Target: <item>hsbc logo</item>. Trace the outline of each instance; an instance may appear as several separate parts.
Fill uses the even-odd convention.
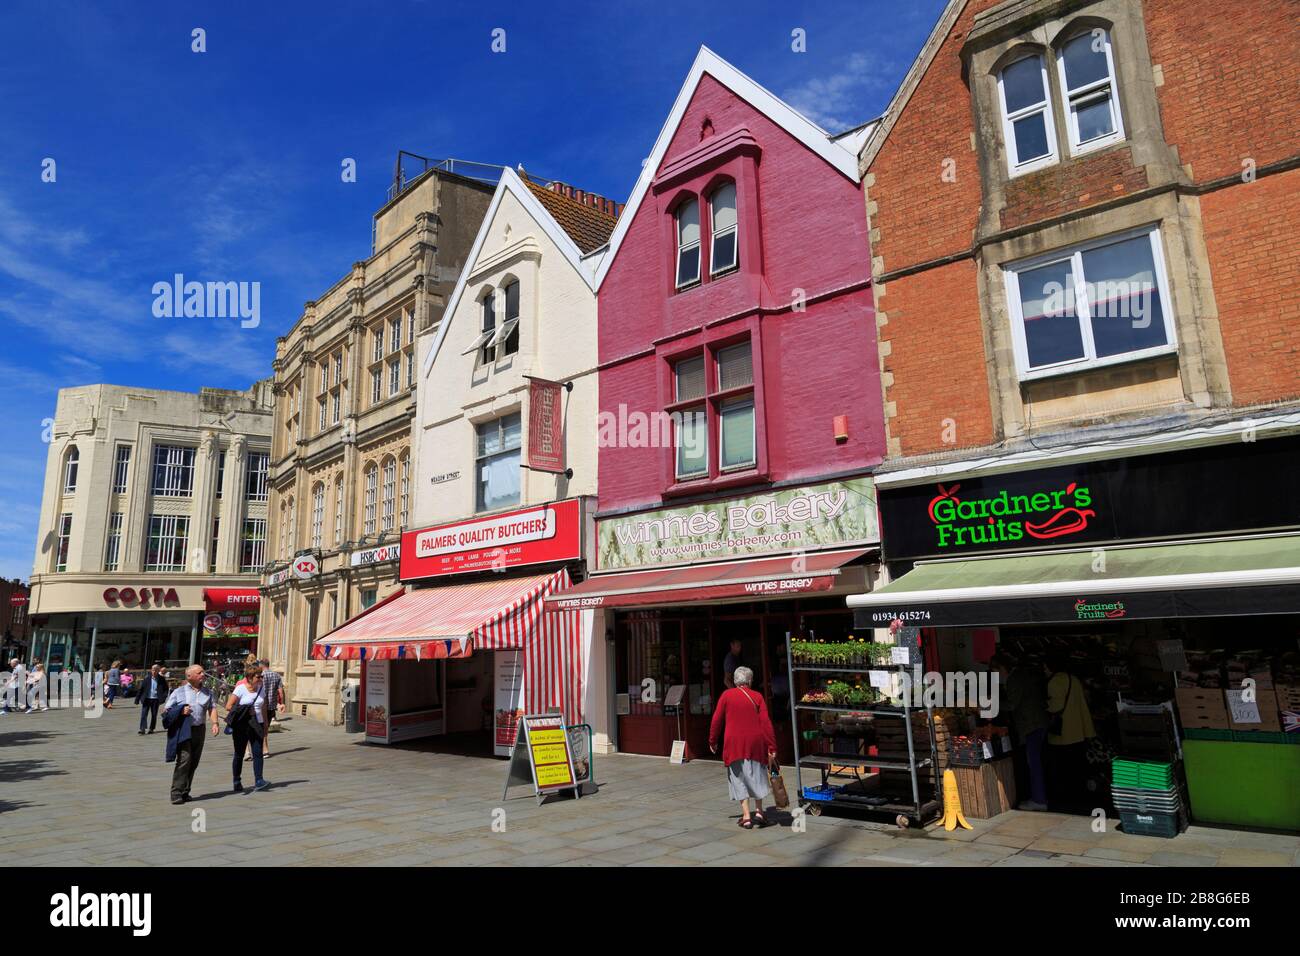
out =
[[[300,554],[293,560],[292,567],[294,576],[299,579],[309,579],[318,575],[320,568],[318,560],[312,554]]]

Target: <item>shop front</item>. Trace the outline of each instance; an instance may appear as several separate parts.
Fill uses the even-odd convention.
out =
[[[942,474],[899,473],[878,479],[883,543],[893,581],[870,594],[850,597],[858,629],[886,627],[896,620],[920,629],[943,671],[984,671],[996,662],[1067,693],[1081,692],[1089,718],[1084,734],[1049,734],[1045,748],[1050,808],[1091,813],[1098,806],[1122,818],[1127,832],[1151,825],[1172,835],[1191,822],[1300,830],[1300,570],[1300,438],[1293,434],[1243,441],[1235,434],[1177,450],[1092,458],[1044,467],[991,473],[953,468]],[[1134,763],[1168,768],[1168,795],[1157,812],[1134,816],[1132,782],[1124,777]],[[1005,713],[991,720],[1017,726],[1016,713]]]
[[[852,634],[853,620],[844,597],[871,587],[878,536],[872,479],[861,477],[597,520],[599,571],[584,582],[545,600],[550,614],[600,608],[611,617],[615,651],[612,663],[620,751],[668,757],[676,740],[684,740],[687,759],[709,757],[708,734],[715,703],[738,665],[752,668],[755,688],[765,695],[783,761],[793,751],[786,649],[788,639],[842,638]]]
[[[204,590],[205,610],[203,621],[203,655],[205,660],[243,658],[258,651],[258,626],[260,607],[260,591],[256,588],[210,588]]]
[[[578,612],[542,614],[544,599],[567,589],[584,567],[586,510],[584,500],[575,498],[471,520],[405,532],[400,553],[402,589],[314,642],[313,658],[361,660],[360,702],[366,742],[389,744],[422,738],[441,738],[440,746],[466,753],[510,755],[518,719],[525,713],[561,712],[572,725],[584,722],[586,669],[595,614]]]

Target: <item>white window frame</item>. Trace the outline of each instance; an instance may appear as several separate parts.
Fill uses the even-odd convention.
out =
[[[366,470],[364,474],[365,482],[364,516],[363,535],[368,536],[375,534],[377,522],[378,466],[372,463]]]
[[[189,516],[179,515],[151,514],[147,531],[145,553],[145,572],[182,572],[187,570],[186,557],[188,550],[188,535],[190,524]],[[166,553],[174,557],[179,542],[180,563],[156,561],[151,563],[149,559],[155,537],[159,543],[158,557],[164,557],[164,543],[166,543]],[[157,523],[158,533],[153,532]]]
[[[120,562],[121,537],[123,518],[123,512],[114,512],[110,514],[107,532],[104,565],[105,572],[118,571]]]
[[[998,72],[997,81],[1004,145],[1007,158],[1009,177],[1015,177],[1059,162],[1059,152],[1052,100],[1053,96],[1045,61],[1041,52],[1035,52],[1008,62]],[[1023,108],[1012,114],[1008,111],[1003,80],[1006,69],[1027,59],[1037,59],[1039,66],[1044,98],[1042,104]],[[1013,122],[1040,112],[1044,112],[1044,120],[1049,150],[1048,154],[1022,163],[1018,161]]]
[[[327,425],[327,402],[325,397],[318,399],[319,409],[319,413],[318,432],[325,432]]]
[[[381,515],[380,532],[385,533],[391,532],[394,528],[396,501],[396,460],[391,458],[383,466],[381,497]]]
[[[1072,92],[1067,85],[1063,54],[1065,45],[1083,36],[1091,36],[1094,30],[1086,30],[1072,35],[1058,45],[1056,56],[1062,106],[1071,156],[1081,155],[1123,141],[1125,137],[1110,31],[1101,30],[1105,40],[1105,54],[1109,73],[1107,77]],[[1096,98],[1102,90],[1108,91],[1114,130],[1109,134],[1080,143],[1076,116],[1072,105],[1075,100],[1086,101]]]
[[[336,548],[341,547],[343,540],[344,496],[344,483],[341,477],[335,481],[335,521],[334,532]]]
[[[738,187],[732,179],[717,185],[709,195],[710,233],[710,278],[717,277],[739,269],[739,238]],[[732,191],[736,223],[720,230],[716,228],[715,199],[720,192],[729,185]],[[733,248],[732,261],[724,266],[718,266],[716,260],[717,240],[729,234],[733,235]]]
[[[399,527],[403,528],[407,527],[409,518],[410,458],[408,454],[402,458],[401,462]]]
[[[131,452],[132,446],[128,444],[119,444],[115,446],[113,494],[122,494],[127,491],[129,479]]]
[[[63,495],[75,495],[79,469],[79,448],[73,444],[65,454],[63,480]]]
[[[248,453],[248,468],[245,491],[248,502],[267,502],[269,498],[269,453],[252,451]],[[261,467],[254,467],[254,462],[261,462]],[[247,487],[251,479],[252,488]]]
[[[56,538],[56,547],[54,555],[54,572],[66,572],[70,551],[70,543],[73,518],[72,514],[64,512],[59,516]]]
[[[1173,301],[1170,295],[1160,227],[1157,223],[1109,235],[1027,259],[1005,264],[1003,270],[1018,376],[1020,381],[1028,381],[1132,362],[1178,351]],[[1082,267],[1082,253],[1144,235],[1151,241],[1156,285],[1161,299],[1166,344],[1098,359],[1093,336],[1085,276]],[[1021,272],[1070,259],[1077,316],[1081,329],[1085,357],[1030,369],[1018,278]]]
[[[324,504],[325,488],[324,483],[318,483],[313,491],[312,520],[312,536],[313,548],[318,549],[322,548],[323,538]]]
[[[699,197],[694,196],[682,202],[673,213],[674,244],[675,250],[675,289],[680,290],[692,287],[702,282],[702,218]],[[693,204],[696,209],[696,227],[700,237],[692,242],[683,243],[681,238],[682,230],[680,217],[683,210]],[[693,278],[682,280],[682,253],[693,248],[696,252],[696,272]]]
[[[154,446],[154,463],[152,493],[155,497],[186,498],[192,497],[196,450],[193,446],[159,444]],[[158,481],[158,469],[161,465],[163,472],[161,487]],[[163,461],[159,462],[159,452],[165,452]]]
[[[680,358],[672,364],[674,406],[692,402],[688,407],[675,407],[673,427],[674,435],[673,456],[675,481],[686,481],[708,478],[710,474],[710,445],[708,403],[708,358],[702,353]],[[703,470],[685,473],[681,471],[681,449],[684,443],[680,435],[686,416],[701,415],[704,440]],[[688,362],[700,362],[703,387],[700,396],[683,399],[680,393],[679,367]]]
[[[266,563],[265,556],[267,532],[267,520],[263,518],[246,518],[244,525],[244,534],[241,539],[240,554],[241,572],[257,571]],[[251,543],[251,560],[245,561],[245,546]]]
[[[401,364],[399,359],[393,359],[388,364],[388,393],[389,397],[397,395],[401,390]]]
[[[371,400],[372,404],[377,404],[381,402],[383,398],[382,393],[382,370],[377,367],[371,370]]]

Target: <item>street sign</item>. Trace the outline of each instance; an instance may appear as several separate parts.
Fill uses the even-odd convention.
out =
[[[563,716],[558,714],[526,715],[520,719],[503,798],[512,785],[531,784],[539,803],[547,796],[569,790],[577,797],[581,797],[581,784],[575,771],[568,729]]]

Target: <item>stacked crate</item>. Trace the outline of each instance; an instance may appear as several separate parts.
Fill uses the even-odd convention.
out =
[[[1121,817],[1123,833],[1173,838],[1188,827],[1188,808],[1185,781],[1182,776],[1180,763],[1136,761],[1116,758],[1112,763],[1112,800]]]

